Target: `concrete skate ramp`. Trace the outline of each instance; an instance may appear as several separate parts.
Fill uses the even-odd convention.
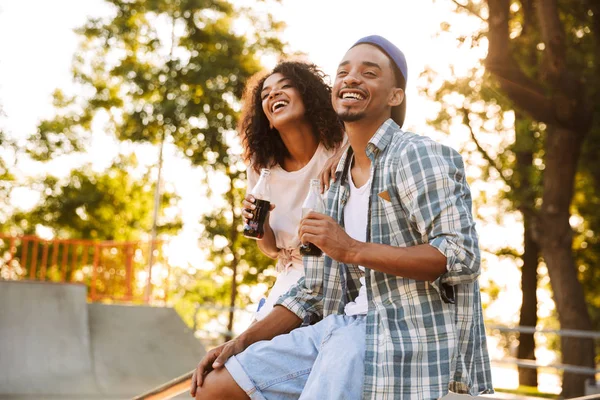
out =
[[[82,285],[0,281],[0,399],[127,399],[153,388],[194,368],[204,353],[201,346],[173,309],[141,306],[121,306],[86,303],[86,287]]]
[[[121,306],[98,304],[89,304],[89,310],[92,351],[97,382],[101,393],[125,393],[131,397],[145,392],[193,369],[198,363],[204,354],[200,344],[173,309],[167,308]]]
[[[97,392],[91,359],[86,298],[86,288],[81,285],[51,285],[32,282],[0,282],[0,395],[46,394],[49,389],[58,397],[69,394],[87,394]]]

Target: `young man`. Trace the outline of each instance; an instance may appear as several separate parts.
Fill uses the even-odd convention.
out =
[[[310,242],[321,248],[326,257],[305,257],[306,278],[279,299],[278,304],[266,318],[251,327],[238,338],[209,352],[198,367],[192,394],[204,399],[437,399],[450,391],[474,395],[493,392],[477,278],[480,271],[480,257],[463,162],[458,153],[427,138],[400,130],[405,116],[405,87],[407,68],[404,56],[398,48],[379,35],[361,39],[347,52],[339,66],[332,92],[332,102],[347,131],[350,147],[337,168],[338,177],[327,194],[327,215],[311,213],[302,221],[299,232],[302,243]],[[313,325],[296,329],[306,316],[323,320]]]

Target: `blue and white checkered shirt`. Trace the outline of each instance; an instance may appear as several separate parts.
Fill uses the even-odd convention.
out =
[[[371,161],[371,187],[367,241],[399,247],[407,247],[428,243],[447,256],[447,271],[433,283],[391,275],[367,268],[365,272],[369,308],[367,316],[364,390],[363,399],[437,399],[449,392],[476,394],[493,393],[478,281],[480,270],[480,254],[473,216],[470,191],[466,181],[463,160],[457,152],[426,137],[403,131],[390,118],[378,130],[368,144],[366,152]],[[319,319],[331,314],[343,314],[345,305],[358,295],[361,273],[357,265],[343,264],[326,257],[304,257],[306,276],[277,302],[302,318]],[[336,181],[326,195],[327,213],[343,227],[343,211],[349,195],[349,185],[343,173],[352,150],[350,148],[338,165]]]

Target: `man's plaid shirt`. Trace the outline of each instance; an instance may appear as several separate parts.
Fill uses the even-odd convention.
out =
[[[450,390],[457,393],[493,393],[479,289],[480,255],[477,236],[471,210],[471,196],[466,180],[462,158],[457,152],[426,137],[403,131],[389,118],[371,138],[366,150],[371,162],[371,187],[367,241],[399,247],[407,247],[427,243],[447,256],[447,272],[433,282],[421,281],[391,275],[366,268],[365,272],[369,309],[367,314],[365,368],[363,399],[438,399]],[[302,318],[320,319],[332,314],[343,314],[345,304],[355,299],[358,294],[361,273],[357,265],[342,264],[326,257],[304,257],[306,276],[277,302]],[[343,227],[345,204],[349,196],[349,188],[345,173],[352,149],[348,149],[337,167],[336,180],[326,195],[327,213]],[[453,288],[455,304],[447,302]]]

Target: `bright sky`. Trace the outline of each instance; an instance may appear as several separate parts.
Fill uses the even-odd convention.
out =
[[[406,126],[412,130],[437,136],[425,123],[425,118],[433,116],[434,107],[423,96],[419,96],[416,89],[417,78],[428,64],[442,71],[452,64],[466,67],[473,62],[474,54],[456,52],[456,46],[451,39],[432,39],[449,10],[450,1],[390,1],[374,0],[367,3],[349,0],[305,1],[283,0],[281,5],[272,5],[269,9],[277,19],[285,21],[287,26],[282,38],[289,43],[292,50],[304,52],[330,76],[334,76],[338,64],[346,50],[360,37],[372,34],[380,34],[395,42],[407,56],[409,74],[407,91],[408,107]],[[52,117],[51,94],[56,88],[70,89],[71,85],[71,60],[77,48],[77,38],[72,29],[82,25],[88,16],[102,16],[109,10],[102,0],[35,0],[26,2],[15,0],[0,0],[0,96],[0,102],[7,117],[0,122],[13,136],[22,140],[35,131],[39,119]],[[182,192],[182,206],[184,221],[196,221],[203,210],[198,201],[203,195],[204,189],[198,185],[189,185],[190,181],[200,181],[199,175],[180,173],[186,169],[186,162],[171,156],[173,149],[168,147],[164,172],[165,180]],[[98,170],[107,166],[119,146],[99,128],[94,134],[92,148],[107,150],[94,153],[91,158]],[[88,161],[89,156],[83,155],[54,161],[49,168],[54,174],[65,176],[73,166]],[[19,189],[14,194],[13,203],[29,207],[38,199],[26,189]],[[156,149],[147,147],[136,151],[137,158],[152,164],[157,158]],[[23,173],[41,172],[40,166],[32,163],[20,163]],[[478,20],[464,18],[459,27],[473,30]],[[197,227],[187,224],[183,233],[191,239],[198,234]],[[437,135],[439,139],[452,143],[456,138]],[[252,0],[235,0],[247,4]]]
[[[337,65],[345,52],[359,37],[372,34],[385,36],[400,47],[406,55],[409,73],[407,90],[408,108],[406,126],[409,130],[426,134],[456,147],[458,142],[464,139],[464,131],[457,130],[449,137],[438,134],[426,125],[426,118],[434,116],[435,108],[427,99],[417,93],[416,84],[419,75],[428,65],[445,74],[452,64],[459,73],[469,67],[479,55],[457,50],[456,43],[448,36],[434,37],[452,7],[450,1],[412,0],[283,0],[281,5],[270,9],[277,19],[284,20],[288,26],[282,37],[295,50],[304,52],[330,76],[334,76]],[[0,0],[0,102],[7,117],[0,122],[14,137],[23,139],[33,132],[39,120],[52,116],[51,93],[57,88],[71,87],[71,60],[77,46],[77,39],[73,29],[83,24],[88,16],[103,15],[107,10],[102,0]],[[198,185],[190,185],[190,181],[199,181],[199,175],[181,175],[187,164],[168,155],[165,167],[165,179],[181,191],[184,221],[197,221],[203,209],[197,205],[205,190]],[[515,312],[520,305],[513,300],[519,297],[514,283],[519,281],[520,275],[515,265],[489,257],[488,264],[493,264],[493,280],[507,289],[501,294],[508,300],[497,302],[498,306],[487,310],[488,316],[515,315],[506,312],[507,303]],[[481,241],[494,241],[499,248],[508,245],[511,239],[519,238],[520,232],[506,226],[480,227]],[[453,17],[461,20],[453,25],[453,33],[458,34],[457,29],[469,32],[476,28],[480,22],[475,18]],[[187,225],[184,232],[184,242],[188,249],[195,247],[198,227]],[[115,149],[115,144],[111,139],[100,134],[95,139],[94,148]],[[156,149],[146,149],[142,151],[149,160],[156,160]],[[65,165],[75,165],[85,160],[79,158],[56,168],[66,174]],[[94,162],[104,165],[111,160],[96,156]],[[35,201],[22,192],[18,201]]]
[[[375,33],[388,37],[404,51],[408,61],[409,78],[407,91],[408,107],[406,127],[424,134],[426,116],[431,116],[434,109],[416,90],[417,77],[428,64],[442,70],[451,64],[469,66],[474,54],[456,52],[456,45],[449,39],[432,39],[450,6],[448,1],[392,1],[372,0],[367,5],[360,1],[283,0],[281,5],[272,6],[269,10],[279,19],[285,21],[288,27],[282,35],[293,50],[304,52],[330,76],[334,76],[337,65],[348,47],[360,37]],[[34,131],[39,120],[52,116],[51,93],[57,88],[71,88],[71,59],[77,48],[77,38],[72,29],[83,24],[87,17],[106,14],[108,9],[102,0],[36,0],[30,1],[0,0],[0,101],[8,118],[0,122],[13,136],[23,139]],[[198,177],[189,177],[184,181],[180,172],[185,166],[185,162],[172,160],[165,165],[165,178],[183,191],[193,192],[184,198],[184,207],[190,198],[201,196],[200,188],[189,185],[189,181]],[[54,161],[50,168],[55,174],[66,176],[70,168],[87,160],[86,155]],[[113,139],[103,134],[100,128],[94,135],[93,148],[113,149],[117,147]],[[15,202],[26,206],[31,205],[37,199],[24,189],[15,191]],[[97,168],[101,169],[108,164],[114,151],[99,152],[92,158]],[[135,152],[139,158],[151,162],[157,158],[155,149],[146,148]],[[24,163],[20,166],[29,173],[40,170],[40,165]],[[477,19],[465,19],[460,28],[473,29],[473,23],[478,24]],[[191,208],[183,207],[188,212],[199,211],[197,203],[189,201]],[[197,220],[197,215],[187,214],[185,220]],[[452,138],[440,136],[442,140],[452,143]],[[236,0],[247,4],[252,0]]]
[[[423,107],[423,99],[417,97],[415,89],[416,78],[426,65],[438,66],[451,64],[468,65],[465,55],[457,52],[454,44],[440,39],[431,40],[448,11],[450,2],[438,0],[435,4],[426,0],[416,2],[408,0],[391,1],[387,0],[372,0],[366,5],[363,1],[344,0],[305,0],[301,1],[283,0],[282,5],[271,8],[276,17],[286,22],[288,26],[282,37],[290,43],[292,49],[306,52],[312,61],[321,66],[328,74],[333,75],[339,61],[349,46],[360,37],[371,34],[380,34],[395,42],[404,52],[408,60],[409,74],[407,96],[410,101],[407,122],[409,126],[422,125],[423,117],[417,110]],[[25,135],[34,130],[39,117],[51,115],[49,95],[56,87],[68,87],[71,81],[70,68],[72,56],[76,49],[77,40],[72,30],[85,22],[87,16],[104,14],[106,8],[101,0],[55,0],[51,1],[35,0],[25,2],[16,0],[0,0],[0,98],[8,118],[7,128],[15,134]],[[469,22],[464,29],[472,29],[475,19],[464,19]]]

